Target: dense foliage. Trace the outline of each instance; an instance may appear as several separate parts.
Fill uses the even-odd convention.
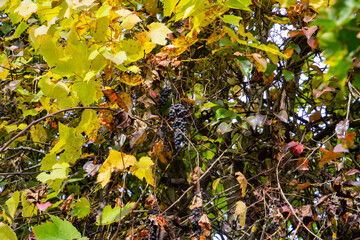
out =
[[[359,136],[360,114],[360,33],[359,0],[334,1],[288,0],[64,0],[1,0],[0,5],[0,82],[1,86],[0,117],[0,239],[7,239],[241,239],[354,239],[360,237],[360,197],[359,193],[360,155]]]

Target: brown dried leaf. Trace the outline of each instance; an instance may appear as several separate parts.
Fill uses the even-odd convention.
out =
[[[145,140],[147,136],[146,130],[145,129],[141,129],[141,130],[135,132],[131,135],[130,140],[130,148],[134,148],[133,147],[138,145],[144,141],[145,141]]]
[[[242,197],[244,197],[246,192],[247,182],[247,181],[244,175],[240,172],[236,172],[235,175],[236,177],[237,175],[236,180],[240,183],[240,187],[242,190]]]
[[[139,98],[138,97],[138,102],[143,103],[145,107],[145,108],[149,108],[155,105],[156,104],[151,98],[146,95],[148,94],[144,94],[144,95]]]
[[[68,212],[70,210],[70,206],[74,199],[74,193],[72,193],[72,194],[68,196],[66,200],[61,204],[60,209],[63,212]]]
[[[153,205],[158,203],[157,202],[157,201],[156,197],[152,194],[150,194],[145,201],[145,204],[146,208],[152,208]]]
[[[321,120],[321,115],[320,111],[316,111],[314,114],[310,115],[309,122],[318,121],[320,118]]]
[[[206,237],[209,236],[210,236],[211,232],[211,224],[206,214],[203,214],[200,219],[198,223],[201,228],[202,228],[203,232],[203,233]]]
[[[198,193],[198,194],[194,196],[191,206],[189,207],[191,211],[192,210],[196,208],[201,208],[203,206],[202,202],[202,198],[201,193]]]

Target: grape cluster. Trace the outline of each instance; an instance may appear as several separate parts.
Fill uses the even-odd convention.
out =
[[[192,223],[193,229],[196,235],[197,234],[199,236],[201,235],[202,231],[201,227],[198,223],[202,215],[203,211],[204,210],[200,207],[201,208],[194,208],[192,211]]]
[[[185,144],[186,146],[186,139],[184,135],[185,134],[187,133],[187,124],[188,124],[186,120],[188,113],[187,109],[183,105],[178,103],[173,106],[170,110],[169,115],[169,119],[173,121],[172,126],[174,130],[174,143],[176,152],[178,152],[182,149]]]
[[[163,88],[160,92],[160,96],[159,101],[160,107],[164,106],[166,105],[172,90],[171,88],[165,88],[167,87]]]
[[[162,124],[160,128],[161,134],[162,132],[161,139],[163,141],[164,151],[169,151],[169,138],[167,132],[168,132],[168,128],[166,124]]]
[[[96,215],[94,214],[95,215],[91,215],[88,219],[88,223],[87,221],[85,232],[85,236],[91,239],[91,237],[90,235],[94,234],[93,233],[93,228],[95,225],[96,219]]]
[[[160,210],[158,204],[153,204],[152,209],[148,211],[148,214],[155,215],[156,215],[160,213]]]

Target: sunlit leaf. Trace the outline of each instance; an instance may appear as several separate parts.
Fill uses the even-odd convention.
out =
[[[7,225],[1,222],[0,225],[0,239],[5,240],[16,240],[18,239],[14,231]]]
[[[114,222],[116,222],[120,220],[120,215],[122,219],[128,215],[136,205],[134,202],[129,202],[131,203],[127,203],[122,209],[120,206],[112,208],[110,205],[105,206],[105,207],[103,210],[101,215],[97,218],[96,223],[99,225],[108,225]]]
[[[35,13],[37,11],[37,7],[36,3],[35,3],[30,0],[25,0],[21,2],[19,6],[14,12],[18,12],[19,14],[25,18],[32,13]]]
[[[79,239],[83,240],[88,238],[81,238],[81,235],[73,225],[69,222],[65,220],[61,220],[60,218],[56,216],[50,215],[52,222],[48,222],[32,228],[34,232],[34,233],[38,240],[56,240],[60,239],[67,240]]]
[[[141,157],[139,161],[135,162],[133,169],[132,167],[132,171],[134,171],[135,176],[136,176],[141,180],[145,178],[146,182],[153,186],[154,186],[154,179],[152,174],[152,170],[151,166],[154,165],[153,161],[148,157]]]
[[[165,45],[166,43],[166,38],[168,34],[172,32],[169,28],[167,28],[165,24],[161,23],[151,23],[151,24],[147,26],[149,30],[149,32],[147,33],[150,38],[152,42],[161,45]]]

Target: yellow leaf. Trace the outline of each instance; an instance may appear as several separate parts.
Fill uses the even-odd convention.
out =
[[[141,157],[139,161],[135,163],[133,168],[135,176],[136,176],[141,180],[145,178],[146,182],[153,186],[154,186],[154,180],[153,178],[151,166],[154,165],[154,164],[150,157]]]
[[[215,191],[217,187],[217,186],[219,183],[221,179],[222,178],[218,178],[215,180],[214,181],[212,184],[212,187]]]
[[[100,167],[98,176],[97,178],[97,182],[101,183],[102,187],[106,187],[105,186],[110,180],[111,175],[112,171],[111,165],[110,162],[106,162],[106,160],[103,165]]]
[[[141,84],[144,80],[141,79],[141,75],[138,74],[131,78],[127,75],[122,76],[119,80],[124,83],[131,86],[135,86]]]
[[[110,181],[111,173],[116,170],[118,170],[122,171],[131,166],[133,166],[136,161],[136,159],[134,156],[125,154],[126,153],[119,152],[111,149],[108,157],[100,168],[99,173],[97,178],[97,182],[101,183],[102,187],[103,187]]]
[[[129,30],[133,28],[137,23],[141,22],[141,19],[135,14],[131,14],[127,16],[126,16],[121,25],[121,27],[122,27]]]
[[[148,25],[148,29],[151,31],[147,32],[147,33],[150,38],[152,42],[160,45],[164,45],[166,44],[166,40],[167,34],[171,33],[172,31],[168,28],[167,28],[165,24],[155,22]]]
[[[235,175],[237,176],[236,179],[240,184],[240,188],[242,189],[242,197],[244,197],[246,192],[247,182],[247,181],[244,175],[240,172],[236,172]]]
[[[20,15],[25,18],[32,13],[35,13],[37,11],[37,7],[36,3],[34,3],[30,0],[26,0],[22,1],[18,8],[16,8],[14,12],[18,12],[19,14]]]
[[[235,214],[239,217],[240,223],[242,227],[242,229],[245,225],[246,216],[247,208],[245,203],[241,201],[237,201],[239,202],[236,202]]]
[[[31,137],[35,144],[42,143],[46,143],[48,137],[46,131],[42,125],[40,124],[35,125],[37,126],[32,126],[30,130]]]
[[[94,140],[94,142],[97,138],[97,133],[100,127],[100,121],[98,118],[95,110],[87,109],[82,113],[81,121],[75,131],[76,133],[80,133],[83,132],[87,135],[90,140]]]

